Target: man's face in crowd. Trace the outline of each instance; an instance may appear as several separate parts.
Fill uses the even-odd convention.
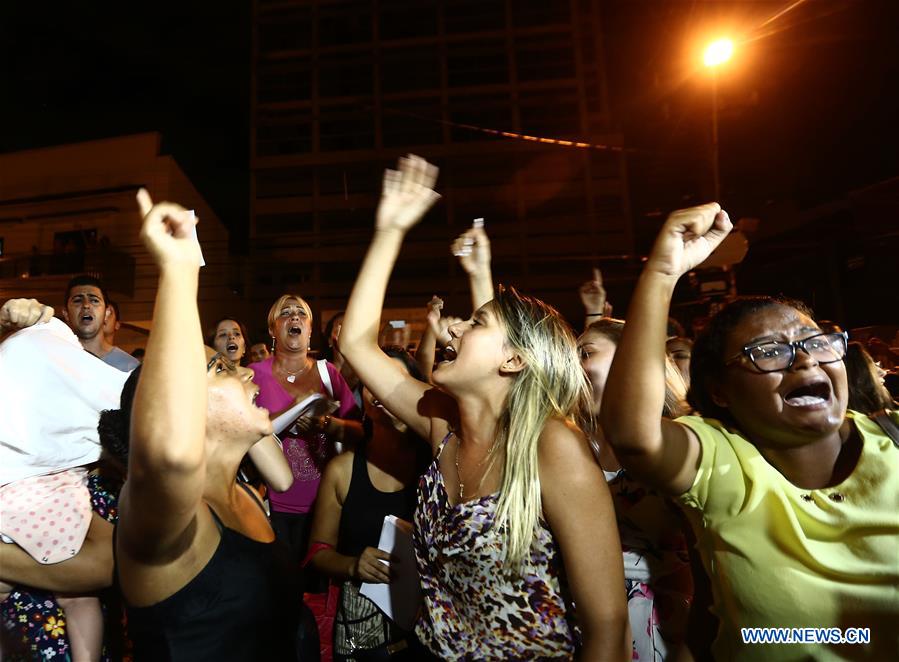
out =
[[[98,287],[89,285],[80,285],[72,288],[66,301],[65,316],[67,322],[79,339],[84,340],[91,340],[100,333],[106,320],[107,308],[101,291]]]

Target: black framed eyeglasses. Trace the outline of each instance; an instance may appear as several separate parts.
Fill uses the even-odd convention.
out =
[[[748,358],[756,369],[763,373],[775,372],[789,369],[795,361],[797,349],[800,349],[820,364],[834,363],[843,360],[847,352],[848,344],[848,335],[843,331],[833,333],[820,333],[804,339],[790,342],[784,341],[770,341],[744,346],[740,352],[726,361],[724,365],[729,365],[744,357]]]

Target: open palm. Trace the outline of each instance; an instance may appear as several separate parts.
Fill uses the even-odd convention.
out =
[[[398,170],[385,170],[382,194],[377,212],[376,227],[380,230],[392,229],[406,231],[415,225],[441,196],[433,190],[439,169],[419,156],[410,155],[399,159]]]

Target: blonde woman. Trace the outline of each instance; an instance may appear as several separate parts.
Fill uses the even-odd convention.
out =
[[[581,657],[592,660],[630,659],[621,553],[608,486],[576,421],[590,411],[589,387],[577,360],[574,336],[554,309],[537,300],[500,288],[495,298],[478,309],[468,321],[453,325],[445,359],[432,374],[435,387],[412,378],[377,348],[377,332],[386,286],[404,235],[440,197],[433,190],[437,169],[418,157],[400,159],[399,171],[386,171],[374,237],[350,298],[340,339],[341,351],[377,399],[423,438],[430,440],[434,459],[420,483],[413,539],[425,602],[415,629],[418,638],[442,659],[520,659]],[[576,619],[570,598],[578,605]]]

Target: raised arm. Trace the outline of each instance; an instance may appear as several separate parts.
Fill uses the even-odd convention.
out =
[[[367,388],[394,414],[423,438],[431,439],[430,414],[422,403],[423,396],[432,387],[413,378],[394,361],[385,355],[378,346],[378,329],[387,284],[405,235],[440,197],[433,189],[438,169],[417,156],[400,159],[398,171],[386,170],[381,201],[378,208],[375,233],[356,280],[347,308],[339,339],[340,350]]]
[[[273,435],[267,435],[251,447],[248,454],[263,480],[273,489],[280,492],[288,491],[294,482],[293,473],[281,447]]]
[[[426,382],[430,383],[436,354],[437,338],[437,330],[444,301],[435,295],[429,302],[426,309],[426,325],[416,351],[415,358],[419,369]]]
[[[489,239],[481,223],[476,222],[474,226],[459,236],[452,244],[452,251],[469,277],[472,300],[472,312],[494,299],[492,274],[491,269],[491,251]]]
[[[607,295],[603,285],[602,277],[600,269],[594,267],[593,272],[593,278],[580,286],[579,291],[579,295],[585,310],[585,329],[592,323],[606,317]]]
[[[698,440],[686,427],[661,417],[665,398],[666,327],[669,308],[675,285],[679,277],[699,264],[716,248],[732,228],[731,221],[716,202],[671,213],[661,231],[634,292],[622,338],[617,350],[604,391],[600,419],[603,430],[621,464],[639,479],[670,494],[679,495],[689,489],[695,478],[700,458]]]
[[[128,474],[120,504],[119,543],[135,557],[154,559],[170,553],[187,535],[200,503],[204,484],[207,393],[206,359],[196,300],[200,257],[199,246],[190,233],[196,222],[193,215],[177,205],[169,203],[154,204],[144,189],[137,194],[143,221],[141,237],[159,269],[159,282],[153,317],[153,324],[133,405]]]
[[[624,573],[615,514],[609,490],[600,467],[594,459],[588,443],[581,431],[558,420],[550,420],[544,429],[538,451],[540,481],[543,512],[561,552],[572,597],[577,606],[578,618],[583,634],[583,644],[579,660],[630,660],[631,650],[625,592],[619,589],[624,583]]]

